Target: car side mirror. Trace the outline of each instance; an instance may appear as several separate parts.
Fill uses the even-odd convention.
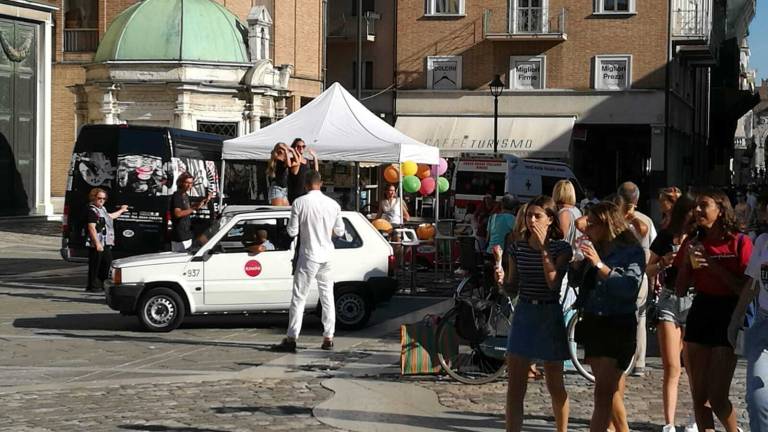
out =
[[[203,252],[203,254],[193,257],[192,262],[205,262],[209,260],[213,254],[221,252],[216,250],[219,249],[219,245],[217,245],[212,248]]]

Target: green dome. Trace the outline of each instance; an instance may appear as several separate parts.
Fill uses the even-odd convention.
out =
[[[127,8],[114,19],[100,43],[93,62],[133,60],[162,61],[191,61],[247,63],[249,61],[245,41],[248,28],[234,15],[224,7],[212,0],[144,0]]]

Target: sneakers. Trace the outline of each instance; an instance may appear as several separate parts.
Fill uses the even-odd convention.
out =
[[[280,344],[275,345],[271,346],[270,350],[274,352],[296,353],[297,349],[296,340],[289,340],[288,338],[284,338]]]
[[[646,368],[644,367],[635,367],[630,374],[630,376],[635,377],[644,377],[646,373]]]
[[[321,349],[324,350],[329,351],[333,350],[333,340],[329,339],[324,339],[321,345]]]
[[[671,424],[667,424],[662,428],[662,432],[676,432],[676,430],[675,426]]]

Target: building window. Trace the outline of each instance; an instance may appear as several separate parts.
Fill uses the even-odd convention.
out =
[[[595,57],[594,66],[594,88],[600,90],[625,90],[631,88],[632,76],[631,69],[632,55],[604,55]]]
[[[594,0],[594,12],[597,14],[626,14],[635,13],[635,0]]]
[[[546,58],[543,56],[537,56],[533,57],[527,56],[512,56],[510,59],[510,90],[537,90],[546,88]]]
[[[545,33],[547,30],[547,20],[548,0],[510,0],[510,10],[511,14],[510,19],[511,33]]]
[[[223,122],[201,121],[197,121],[197,130],[200,132],[212,133],[229,137],[238,137],[238,122]]]
[[[431,56],[427,58],[427,88],[439,90],[457,90],[462,88],[462,56]]]
[[[438,16],[443,15],[464,15],[465,11],[465,0],[426,0],[426,8],[425,15],[434,15]]]
[[[363,64],[363,89],[373,89],[373,73],[374,69],[372,61],[365,61]],[[357,88],[357,62],[353,62],[353,66],[352,71],[353,75],[352,84],[353,82],[352,88],[355,89]]]
[[[63,48],[65,52],[95,52],[98,45],[98,4],[97,0],[65,0],[63,5],[64,13],[64,30],[63,34],[64,38]]]
[[[375,0],[363,0],[363,14],[365,15],[366,12],[375,12]],[[357,16],[358,0],[352,0],[352,11],[351,16]]]

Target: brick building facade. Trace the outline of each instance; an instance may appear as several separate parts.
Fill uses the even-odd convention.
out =
[[[700,179],[717,182],[728,178],[728,155],[719,150],[728,144],[709,145],[711,71],[720,67],[731,68],[730,59],[719,56],[722,47],[745,30],[754,13],[753,1],[674,0],[626,1],[594,0],[400,0],[396,2],[363,1],[363,5],[377,13],[375,42],[363,42],[363,57],[383,66],[374,68],[373,88],[362,96],[378,95],[365,103],[371,108],[393,119],[395,126],[417,139],[442,147],[442,153],[451,157],[466,152],[493,153],[493,100],[488,85],[497,73],[507,86],[499,99],[499,146],[502,151],[524,157],[559,159],[571,164],[582,183],[603,195],[613,192],[618,183],[627,179],[639,183],[647,200],[653,189],[670,184],[684,186]],[[356,28],[352,23],[345,54],[334,54],[347,61],[329,68],[329,77],[348,86],[355,56],[354,41]],[[530,125],[530,118],[557,124],[570,121],[574,132],[566,137],[549,137]],[[330,0],[330,10],[352,11],[357,0]],[[389,71],[379,58],[390,39],[394,69]],[[355,17],[337,15],[330,15],[329,30]],[[373,102],[391,96],[393,108]],[[727,29],[726,20],[741,23],[742,29]],[[528,148],[513,147],[522,141]]]
[[[77,133],[74,87],[85,82],[86,76],[84,66],[92,62],[98,43],[116,16],[140,0],[57,0],[53,3],[60,8],[55,14],[52,113],[51,127],[53,131],[51,175],[52,181],[51,195],[56,205],[60,205],[64,191],[71,152]],[[265,6],[273,20],[269,49],[269,56],[274,65],[289,64],[293,66],[293,73],[289,82],[290,97],[286,101],[287,113],[293,112],[323,90],[322,49],[322,6],[320,1],[306,0],[216,0],[244,22],[253,6]]]

